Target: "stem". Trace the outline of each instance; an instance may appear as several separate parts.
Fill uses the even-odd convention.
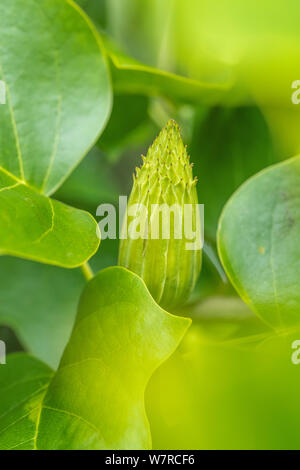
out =
[[[88,262],[87,262],[82,265],[81,264],[81,269],[83,273],[83,274],[87,281],[88,281],[94,277],[94,274]]]

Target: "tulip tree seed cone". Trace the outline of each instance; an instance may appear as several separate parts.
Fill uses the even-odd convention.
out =
[[[173,121],[169,121],[149,149],[146,157],[142,157],[143,161],[141,168],[136,168],[136,172],[133,178],[133,186],[128,203],[126,215],[123,224],[119,255],[119,264],[138,274],[145,282],[154,299],[164,308],[174,308],[179,306],[187,300],[194,287],[201,269],[202,252],[201,247],[201,224],[196,187],[197,180],[193,178],[192,169],[186,149],[183,144],[178,125]]]

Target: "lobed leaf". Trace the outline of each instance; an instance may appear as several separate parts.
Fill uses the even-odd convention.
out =
[[[5,426],[1,417],[0,438],[0,448],[22,447],[41,449],[144,449],[152,447],[149,426],[144,407],[144,392],[149,379],[157,367],[174,351],[189,326],[190,320],[168,314],[155,303],[142,280],[123,268],[115,267],[104,270],[89,282],[84,291],[80,302],[78,314],[73,331],[57,372],[49,384],[49,373],[43,383],[36,380],[37,374],[28,370],[25,362],[29,360],[25,355],[9,357],[8,365],[0,369],[0,383],[5,382],[8,387],[12,387],[9,399],[10,406],[5,406]],[[27,387],[22,387],[22,395],[19,399],[20,387],[13,388],[16,372],[19,380],[26,381],[28,376],[34,380],[29,392],[25,393]],[[16,417],[14,404],[20,401],[20,408]],[[5,402],[0,387],[0,402]]]

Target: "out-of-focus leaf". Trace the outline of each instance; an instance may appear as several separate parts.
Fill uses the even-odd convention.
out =
[[[205,231],[211,238],[215,240],[218,220],[222,209],[225,203],[235,190],[248,178],[267,166],[278,161],[278,152],[273,143],[271,134],[265,121],[259,110],[255,107],[233,108],[216,108],[208,110],[199,110],[195,120],[194,130],[190,149],[189,149],[192,159],[195,163],[194,171],[198,178],[199,182],[197,186],[200,203],[205,203]]]
[[[25,4],[20,0],[2,0],[0,8],[0,77],[6,84],[6,104],[0,107],[0,205],[1,221],[0,252],[52,264],[71,267],[81,264],[95,252],[99,243],[95,234],[95,223],[89,215],[65,206],[42,195],[52,193],[63,181],[97,139],[109,116],[111,104],[111,89],[107,64],[100,40],[89,20],[72,0],[30,0]]]
[[[114,171],[107,161],[102,152],[95,146],[54,195],[59,200],[82,209],[88,210],[95,216],[98,205],[104,203],[113,203],[117,202],[121,191]]]
[[[0,448],[5,448],[29,446],[40,449],[148,449],[151,445],[150,431],[144,408],[144,391],[149,379],[157,367],[175,350],[190,324],[190,320],[173,316],[162,310],[153,300],[141,279],[123,268],[115,267],[102,271],[89,282],[81,298],[77,319],[70,339],[58,369],[44,394],[47,385],[35,382],[27,396],[24,396],[26,387],[22,387],[22,398],[18,398],[19,388],[11,390],[9,403],[21,402],[22,406],[17,415],[12,405],[6,408],[5,423],[0,430]],[[15,380],[14,372],[18,369],[13,362],[6,367],[4,376],[0,368],[0,382],[5,381],[7,387],[12,387]],[[19,370],[19,379],[25,380],[29,373],[23,363]],[[4,402],[0,387],[0,402]]]
[[[217,342],[234,341],[252,336],[253,340],[263,334],[270,333],[269,328],[260,320],[258,320],[255,314],[251,310],[240,298],[228,295],[226,296],[222,295],[209,297],[189,303],[181,310],[181,314],[193,318],[193,330],[199,334],[202,342]]]
[[[208,104],[212,105],[219,102],[225,95],[231,87],[231,83],[229,80],[218,83],[199,81],[164,71],[137,61],[120,51],[116,45],[105,36],[104,41],[107,52],[111,60],[111,70],[114,87],[117,93],[138,94],[143,94],[151,96],[163,96],[172,100],[183,102]]]
[[[300,332],[296,330],[292,334],[276,335],[265,329],[263,325],[239,299],[214,299],[203,304],[198,310],[199,318],[193,320],[193,325],[177,351],[152,377],[146,395],[146,406],[151,426],[154,449],[299,449],[298,425],[300,409],[298,391],[300,386],[299,365],[292,364],[292,355],[298,355],[292,344],[299,339]]]
[[[296,155],[300,153],[300,139],[299,135],[300,121],[300,102],[298,105],[292,104],[280,108],[272,107],[263,107],[263,111],[267,121],[272,131],[274,140],[276,140],[282,149],[282,153],[287,156]]]
[[[281,4],[272,0],[265,0],[259,3],[248,0],[224,0],[216,5],[210,0],[190,0],[186,2],[179,0],[118,0],[109,0],[108,5],[108,18],[109,32],[113,39],[119,43],[129,55],[143,62],[170,72],[180,73],[193,79],[203,81],[215,80],[226,75],[232,76],[235,84],[230,97],[236,103],[243,105],[259,100],[265,104],[283,106],[290,102],[290,89],[292,81],[299,79],[299,64],[296,58],[300,56],[299,25],[298,15],[299,5],[298,0],[287,0],[283,9]]]
[[[13,353],[17,351],[23,351],[24,349],[22,345],[16,335],[14,331],[10,328],[6,326],[0,326],[0,340],[4,342],[5,344],[5,353],[8,354]]]
[[[106,26],[107,16],[107,9],[106,0],[76,0],[76,2],[88,15],[97,26],[104,27]]]
[[[105,130],[99,140],[98,144],[100,148],[107,152],[110,160],[115,161],[119,159],[124,152],[130,147],[135,147],[152,137],[155,127],[148,115],[149,99],[143,95],[117,95],[114,96],[114,105],[111,117]]]
[[[220,256],[224,267],[232,283],[240,295],[265,322],[279,329],[296,325],[300,323],[300,293],[299,289],[300,255],[299,235],[300,231],[300,157],[296,157],[267,169],[250,179],[234,194],[225,207],[220,220],[218,234],[218,244]]]
[[[74,322],[79,298],[85,283],[82,273],[78,270],[66,270],[59,268],[3,256],[0,260],[0,323],[11,327],[17,335],[25,349],[54,368],[56,368],[69,338]]]

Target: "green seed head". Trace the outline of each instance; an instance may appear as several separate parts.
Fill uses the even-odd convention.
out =
[[[178,125],[173,121],[169,121],[149,149],[146,157],[142,157],[143,161],[141,168],[137,168],[123,226],[122,237],[119,254],[119,264],[126,267],[143,278],[154,299],[162,306],[166,308],[175,307],[185,302],[194,287],[201,268],[201,252],[200,219],[196,187],[196,179],[193,178],[192,167],[181,137]]]

